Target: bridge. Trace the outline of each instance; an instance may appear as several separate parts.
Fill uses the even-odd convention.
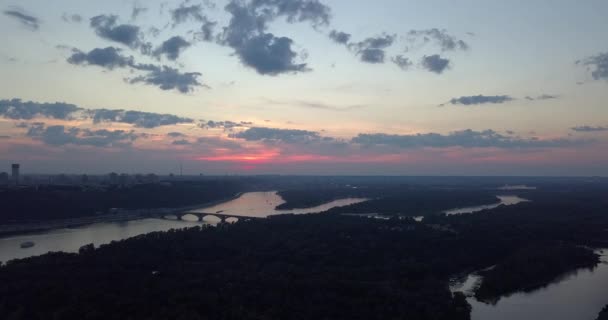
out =
[[[183,213],[178,213],[172,214],[179,220],[183,220],[184,216],[188,215],[197,217],[198,221],[203,221],[204,218],[209,217],[215,217],[220,219],[220,223],[233,223],[226,220],[230,219],[237,220],[233,222],[240,221],[244,221],[260,219],[265,219],[261,217],[252,217],[233,215],[218,213],[191,212],[181,212]],[[167,216],[163,216],[163,219],[168,219]]]

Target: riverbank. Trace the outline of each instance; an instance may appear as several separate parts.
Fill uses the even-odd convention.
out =
[[[205,207],[210,207],[239,198],[244,193],[240,192],[232,196],[225,198],[201,204],[176,208],[141,209],[133,210],[121,210],[113,214],[100,215],[77,218],[66,219],[46,221],[34,221],[26,223],[0,225],[0,237],[4,237],[63,228],[73,228],[98,223],[102,223],[121,222],[137,220],[148,218],[159,218],[166,215],[181,213]]]

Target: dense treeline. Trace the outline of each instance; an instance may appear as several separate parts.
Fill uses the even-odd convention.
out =
[[[86,188],[78,186],[42,186],[35,188],[5,189],[0,192],[0,202],[3,206],[0,216],[0,223],[19,222],[30,220],[42,220],[88,216],[98,213],[107,213],[112,208],[136,209],[159,208],[168,208],[195,205],[227,198],[232,196],[243,189],[240,183],[218,180],[211,180],[198,182],[174,182],[170,184],[143,184],[124,187],[118,186],[113,186],[105,188]]]
[[[499,286],[499,294],[529,289],[531,280],[535,286],[542,286],[555,279],[556,270],[567,272],[586,265],[590,256],[579,251],[580,246],[608,247],[608,215],[603,188],[572,191],[556,190],[560,200],[555,202],[548,196],[536,196],[535,201],[462,216],[431,215],[420,224],[409,218],[382,220],[330,214],[293,216],[287,215],[229,225],[148,234],[97,248],[83,247],[79,254],[56,253],[11,262],[0,268],[0,319],[327,319],[469,319],[470,308],[463,295],[450,293],[447,282],[451,277],[496,265],[494,273],[486,273],[490,284],[501,276],[514,279],[510,287]],[[420,199],[452,199],[444,195],[451,191],[426,189]]]
[[[603,308],[603,309],[600,313],[597,319],[595,320],[608,320],[608,304],[607,306]]]
[[[138,237],[94,250],[84,247],[80,254],[55,254],[10,262],[0,272],[0,318],[27,319],[341,319],[468,319],[470,308],[462,294],[452,295],[445,284],[453,267],[446,263],[451,256],[462,256],[465,250],[454,250],[442,258],[440,249],[452,236],[409,221],[389,222],[319,215],[315,216],[286,216],[238,224],[229,227],[194,229],[179,232],[155,233]]]
[[[558,243],[526,247],[508,256],[493,268],[480,272],[483,279],[481,286],[475,291],[476,298],[483,301],[496,301],[500,296],[507,295],[520,291],[532,291],[539,288],[573,270],[581,268],[593,268],[601,261],[598,255],[588,248]]]

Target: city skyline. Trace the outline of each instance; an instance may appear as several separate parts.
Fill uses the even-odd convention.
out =
[[[456,5],[449,1],[395,1],[367,2],[299,0],[144,2],[115,0],[97,4],[64,0],[51,3],[27,0],[1,2],[0,29],[6,44],[0,51],[0,166],[19,163],[31,173],[177,173],[183,164],[184,174],[418,175],[608,175],[608,45],[605,41],[608,23],[601,13],[608,9],[608,3],[596,0],[578,4],[568,1],[536,1],[526,4],[467,0]]]

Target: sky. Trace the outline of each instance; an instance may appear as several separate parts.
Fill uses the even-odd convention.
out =
[[[608,32],[607,1],[527,0],[500,1],[496,0],[388,0],[366,1],[328,0],[205,0],[158,1],[0,0],[0,171],[10,171],[10,163],[20,163],[23,173],[177,173],[181,164],[185,174],[412,175],[511,175],[608,176]]]

